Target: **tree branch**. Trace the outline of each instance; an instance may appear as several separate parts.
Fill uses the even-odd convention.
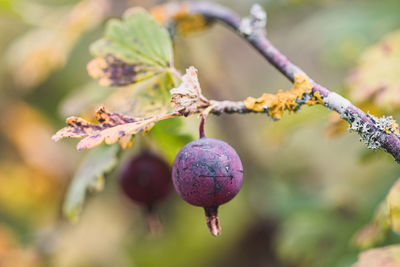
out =
[[[342,119],[350,123],[350,129],[358,132],[361,138],[369,148],[376,149],[380,147],[392,155],[397,162],[400,163],[400,135],[397,123],[390,117],[377,118],[364,112],[349,101],[336,93],[331,91],[314,81],[300,68],[294,64],[283,54],[267,39],[264,27],[265,23],[262,9],[258,6],[253,6],[250,17],[242,18],[237,14],[231,10],[218,4],[210,2],[193,2],[178,4],[174,3],[164,5],[163,8],[157,7],[158,16],[160,19],[160,10],[163,12],[161,22],[169,25],[176,26],[183,21],[188,21],[196,19],[197,25],[194,30],[202,29],[214,22],[221,22],[230,28],[250,44],[267,60],[279,71],[292,82],[294,82],[295,74],[304,74],[313,84],[312,92],[315,96],[316,91],[321,96],[326,107],[340,114]],[[229,113],[246,113],[251,112],[246,108],[242,102],[220,101],[222,102],[214,102],[215,109],[211,113],[219,114],[224,112]],[[203,27],[199,27],[200,23],[197,21],[203,21]]]

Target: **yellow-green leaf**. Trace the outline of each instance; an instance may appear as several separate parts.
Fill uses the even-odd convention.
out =
[[[349,79],[350,94],[352,99],[359,102],[371,101],[376,105],[385,110],[391,110],[400,107],[400,50],[400,30],[398,30],[388,35],[380,42],[368,49],[362,56],[359,64]]]
[[[156,75],[149,79],[136,84],[131,85],[127,87],[115,88],[113,93],[107,100],[103,101],[106,106],[121,113],[137,117],[144,117],[166,113],[172,109],[171,104],[171,96],[169,92],[175,85],[176,83],[173,76],[168,72],[167,72]]]

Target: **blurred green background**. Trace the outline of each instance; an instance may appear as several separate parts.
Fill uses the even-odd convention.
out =
[[[354,235],[371,221],[378,206],[400,174],[400,169],[391,156],[380,151],[370,151],[360,142],[357,133],[347,134],[346,127],[324,107],[305,107],[298,113],[284,116],[281,121],[274,122],[264,115],[233,115],[211,116],[207,122],[206,135],[228,141],[242,158],[245,174],[243,188],[238,196],[219,210],[224,233],[216,239],[210,235],[205,224],[203,210],[184,203],[175,192],[157,208],[165,229],[162,236],[150,236],[141,208],[122,196],[117,180],[119,169],[128,155],[120,163],[116,171],[107,176],[105,190],[89,198],[78,223],[71,224],[61,214],[62,202],[70,180],[86,152],[75,151],[75,140],[53,143],[51,136],[62,127],[67,116],[92,113],[108,89],[90,88],[93,83],[85,68],[91,57],[87,49],[91,43],[102,36],[106,19],[120,16],[125,8],[133,6],[152,7],[167,1],[89,0],[0,0],[0,7],[0,230],[0,267],[37,266],[67,267],[112,266],[254,266],[349,266],[355,262],[360,251],[354,244]],[[267,30],[269,39],[295,63],[302,67],[312,78],[329,88],[348,97],[364,109],[378,115],[387,114],[399,118],[400,102],[396,101],[400,92],[400,41],[400,2],[396,0],[265,0],[260,2],[268,14]],[[175,57],[177,69],[183,70],[192,65],[198,68],[204,95],[210,99],[225,100],[238,100],[291,88],[291,84],[243,41],[220,24],[210,30],[175,39]],[[191,136],[197,139],[198,116],[182,119],[182,140],[167,144],[157,143],[157,132],[145,138],[154,151],[172,162],[174,155]],[[222,1],[217,1],[245,16],[255,0]],[[388,45],[392,53],[377,70],[373,58],[383,44]],[[390,233],[376,247],[400,242],[397,235]],[[139,146],[134,145],[128,153],[136,154]]]

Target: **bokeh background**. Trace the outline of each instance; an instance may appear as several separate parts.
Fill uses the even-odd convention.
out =
[[[355,241],[355,234],[371,221],[378,206],[400,174],[400,169],[391,156],[381,151],[370,151],[360,142],[357,133],[346,133],[346,124],[339,121],[337,116],[323,107],[305,107],[298,113],[284,116],[281,121],[274,122],[264,115],[235,115],[211,116],[207,122],[206,135],[227,141],[237,150],[242,159],[245,172],[244,184],[239,196],[219,209],[224,233],[216,239],[210,235],[205,224],[203,211],[182,201],[175,192],[157,208],[165,229],[160,237],[149,235],[141,207],[130,202],[122,195],[118,182],[119,169],[130,155],[137,153],[140,146],[135,144],[121,161],[118,168],[107,176],[104,190],[88,199],[79,221],[71,224],[61,213],[62,202],[70,181],[86,152],[75,151],[76,139],[54,143],[50,137],[63,126],[66,117],[93,111],[110,88],[98,88],[87,74],[86,65],[91,58],[87,47],[102,35],[106,20],[111,17],[119,17],[125,8],[133,6],[151,7],[167,1],[81,0],[0,0],[0,267],[50,266],[54,267],[129,266],[349,266],[356,262],[360,250]],[[372,114],[400,116],[400,2],[396,0],[258,0],[268,13],[267,29],[269,39],[294,62],[300,66],[314,79],[332,90],[344,95]],[[175,57],[177,68],[183,71],[190,65],[197,66],[204,94],[212,100],[238,100],[291,88],[291,84],[243,41],[219,24],[210,30],[175,39]],[[154,141],[156,133],[144,138],[151,149],[171,162],[182,144],[197,136],[198,117],[194,116],[182,120],[182,140],[175,143],[161,144]],[[254,0],[219,1],[246,16]],[[389,232],[376,247],[400,242],[398,235]]]

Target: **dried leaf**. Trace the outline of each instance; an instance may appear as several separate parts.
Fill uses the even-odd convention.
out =
[[[133,135],[143,130],[155,121],[155,117],[152,118],[130,123],[115,126],[108,128],[103,129],[96,133],[89,135],[78,143],[77,148],[78,150],[89,149],[98,146],[104,142],[109,145],[114,143],[118,141],[123,137],[129,135]]]
[[[118,146],[102,146],[90,151],[86,158],[77,171],[68,190],[63,207],[63,212],[69,219],[73,221],[77,220],[82,208],[87,192],[97,192],[102,190],[104,186],[104,176],[113,169],[114,169],[118,162],[117,155],[119,150]]]
[[[306,104],[310,106],[317,104],[323,104],[323,100],[321,95],[317,92],[313,94],[312,93],[313,84],[307,77],[302,74],[295,74],[294,87],[290,90],[285,92],[280,89],[277,94],[270,94],[264,93],[261,97],[257,98],[249,97],[243,101],[246,108],[258,112],[266,111],[273,119],[281,119],[282,116],[285,110],[289,111],[291,113],[295,112],[299,109],[302,104]]]
[[[389,111],[400,106],[400,75],[400,30],[398,30],[388,35],[379,43],[373,46],[362,55],[359,65],[349,79],[350,94],[352,99],[359,102],[371,101],[376,105],[384,110],[388,110]]]
[[[77,138],[81,138],[97,132],[101,130],[102,128],[101,126],[93,124],[81,118],[77,117],[71,117],[67,118],[66,123],[68,126],[58,131],[52,138],[56,142],[64,138],[68,137]]]
[[[100,124],[94,124],[77,117],[72,117],[67,119],[68,126],[60,130],[53,136],[53,140],[57,141],[65,137],[84,138],[78,143],[77,148],[79,150],[92,148],[101,144],[104,142],[107,144],[112,144],[124,137],[134,135],[141,131],[145,130],[152,126],[157,121],[170,118],[179,115],[178,113],[167,114],[151,116],[146,118],[131,118],[118,113],[113,113],[106,111],[105,107],[100,107],[96,113],[96,117]],[[126,143],[125,138],[122,142]]]
[[[172,95],[172,101],[175,106],[175,110],[185,116],[187,116],[197,112],[205,107],[209,106],[209,100],[203,96],[197,75],[197,69],[193,67],[189,67],[186,71],[186,74],[182,78],[182,82],[180,86],[171,90],[170,92]]]
[[[105,85],[120,86],[135,83],[166,71],[171,67],[173,58],[172,43],[167,30],[157,23],[151,15],[141,8],[134,8],[125,12],[121,21],[116,19],[110,20],[107,25],[104,38],[97,41],[91,47],[91,52],[96,58],[91,61],[88,65],[88,72],[93,78],[100,79],[100,84]]]
[[[400,266],[400,245],[394,245],[392,246],[388,246],[380,248],[372,249],[362,252],[359,256],[358,261],[354,265],[354,267],[395,267]]]

